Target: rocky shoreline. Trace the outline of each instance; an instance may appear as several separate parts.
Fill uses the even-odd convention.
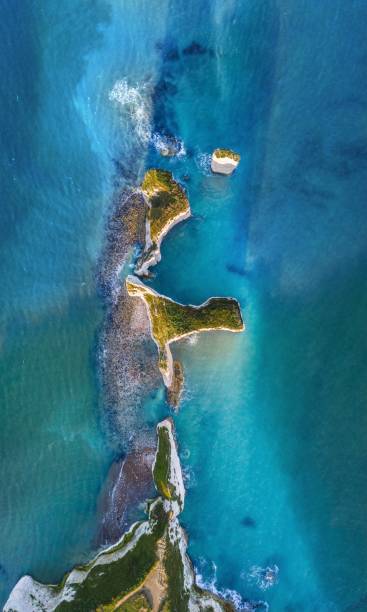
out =
[[[139,408],[144,398],[157,389],[160,383],[159,373],[154,357],[155,348],[150,336],[149,321],[144,308],[130,299],[121,278],[125,268],[129,270],[135,251],[143,246],[145,229],[146,205],[141,193],[135,189],[122,195],[108,224],[106,246],[102,259],[99,276],[99,285],[105,299],[107,308],[104,327],[100,336],[99,366],[103,400],[110,425],[109,430],[117,432],[118,444],[125,448],[132,445],[131,432],[139,420]]]
[[[152,473],[152,469],[156,448],[153,446],[133,449],[124,457],[117,461],[113,462],[109,471],[104,489],[100,496],[99,509],[98,513],[101,517],[101,524],[96,542],[97,547],[110,545],[119,540],[121,536],[136,519],[136,508],[140,507],[145,504],[146,499],[154,495],[154,487]]]
[[[123,192],[117,200],[107,225],[106,244],[101,260],[98,277],[98,285],[106,305],[105,322],[100,334],[98,360],[103,408],[102,412],[105,429],[113,447],[123,456],[112,464],[98,502],[100,523],[96,539],[96,546],[109,544],[118,540],[131,522],[130,517],[152,492],[153,485],[151,467],[155,450],[155,436],[153,430],[139,427],[142,421],[141,411],[144,398],[155,392],[161,384],[160,374],[155,361],[155,347],[150,335],[149,321],[143,304],[133,304],[120,277],[130,265],[136,251],[143,248],[145,235],[146,204],[140,191],[132,188]]]
[[[240,155],[230,149],[221,149],[217,148],[212,154],[211,167],[212,172],[216,174],[231,175],[237,167],[240,161]]]
[[[172,419],[166,419],[157,425],[158,444],[153,467],[154,483],[159,495],[156,499],[147,503],[148,520],[134,524],[115,544],[104,550],[88,563],[74,569],[63,578],[59,585],[43,585],[29,576],[22,577],[12,591],[4,607],[4,612],[45,610],[49,611],[78,612],[82,610],[117,611],[126,603],[126,610],[149,612],[187,612],[235,612],[232,603],[199,587],[196,583],[194,570],[187,554],[187,538],[179,522],[178,518],[184,507],[185,492]]]
[[[129,296],[139,297],[145,305],[149,319],[151,336],[157,346],[159,358],[158,362],[165,386],[170,389],[174,383],[175,371],[170,345],[190,335],[206,331],[228,331],[236,333],[243,331],[244,326],[239,305],[235,299],[224,297],[211,297],[199,306],[193,305],[184,305],[174,301],[170,298],[159,294],[151,288],[145,285],[136,277],[129,275],[126,279],[126,285]]]
[[[128,274],[139,249],[144,252],[136,269],[147,274],[149,266],[160,260],[160,245],[163,238],[176,223],[190,215],[190,206],[182,189],[168,172],[153,170],[153,174],[146,173],[141,190],[132,189],[123,194],[108,225],[108,238],[99,277],[99,285],[105,297],[108,309],[105,326],[101,336],[100,367],[102,387],[107,414],[127,455],[112,465],[99,508],[103,517],[99,535],[99,544],[116,543],[103,550],[90,562],[69,572],[59,585],[44,585],[25,575],[15,586],[4,608],[5,612],[20,612],[24,610],[69,611],[91,610],[110,612],[119,610],[147,612],[234,612],[235,608],[232,603],[197,586],[194,569],[187,554],[187,537],[178,520],[184,506],[185,492],[172,419],[168,418],[158,424],[156,432],[141,427],[143,400],[161,385],[163,376],[169,402],[174,409],[178,408],[183,385],[182,364],[173,361],[170,344],[193,333],[217,330],[241,332],[244,326],[238,302],[232,298],[211,298],[199,306],[183,305],[157,293],[138,279]],[[147,520],[135,523],[123,533],[131,521],[129,511],[146,500],[154,485],[159,494],[155,500],[146,502]],[[243,610],[253,610],[258,606],[249,603]]]
[[[161,257],[160,247],[164,238],[173,227],[182,221],[187,219],[191,216],[191,212],[189,202],[183,189],[173,178],[170,172],[157,169],[151,169],[146,172],[141,186],[141,190],[147,209],[145,225],[146,229],[145,234],[145,243],[142,255],[135,266],[135,274],[139,276],[148,276],[150,267],[155,265],[160,261]]]

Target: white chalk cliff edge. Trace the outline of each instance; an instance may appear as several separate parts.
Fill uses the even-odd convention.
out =
[[[212,153],[211,165],[211,169],[213,173],[219,174],[228,175],[232,174],[237,167],[240,161],[240,155],[229,149],[217,149]]]
[[[131,610],[145,609],[154,612],[161,610],[203,612],[235,612],[232,603],[198,587],[192,565],[186,553],[187,538],[177,518],[183,509],[185,493],[180,462],[178,456],[172,419],[166,419],[157,426],[158,444],[153,471],[153,476],[159,496],[147,504],[149,516],[147,520],[133,524],[116,544],[102,551],[90,562],[74,569],[66,575],[59,585],[43,585],[29,576],[22,577],[13,589],[4,607],[4,612],[45,612],[62,611],[79,612],[83,610],[120,610],[125,601]]]

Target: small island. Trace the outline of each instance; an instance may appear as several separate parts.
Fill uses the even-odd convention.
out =
[[[218,148],[213,152],[212,156],[211,165],[211,169],[213,173],[228,175],[232,174],[237,167],[240,161],[240,155],[229,149],[222,149]]]
[[[4,612],[38,612],[42,610],[64,612],[76,612],[91,610],[98,612],[186,612],[190,610],[200,610],[204,612],[234,612],[235,608],[231,603],[199,587],[196,582],[194,569],[186,553],[187,538],[178,520],[179,514],[183,511],[185,494],[181,468],[178,456],[173,423],[171,419],[166,419],[157,425],[158,442],[153,471],[154,482],[159,495],[156,499],[147,502],[148,519],[134,524],[114,545],[102,551],[89,563],[75,568],[57,585],[43,585],[29,576],[22,577],[12,591],[4,607]]]
[[[158,355],[159,367],[166,387],[170,388],[174,380],[174,364],[170,348],[171,343],[192,334],[204,331],[224,330],[234,332],[240,332],[244,330],[244,325],[239,305],[236,299],[221,297],[212,297],[199,306],[181,304],[159,294],[149,287],[145,285],[137,278],[129,275],[126,279],[126,287],[129,295],[141,298],[146,305],[150,321],[151,335],[158,348]]]
[[[151,169],[146,172],[141,186],[141,190],[147,205],[145,246],[143,253],[136,265],[135,272],[138,276],[147,276],[151,266],[159,262],[161,258],[160,249],[160,245],[164,237],[170,230],[173,226],[187,218],[191,215],[190,205],[187,197],[183,189],[173,178],[171,173],[167,171],[159,169]]]

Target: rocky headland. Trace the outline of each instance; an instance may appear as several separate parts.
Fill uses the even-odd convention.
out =
[[[167,171],[159,169],[149,169],[145,175],[141,187],[141,191],[144,197],[147,206],[145,242],[143,253],[135,267],[135,273],[139,276],[148,276],[150,267],[157,264],[161,260],[160,247],[161,243],[165,235],[178,223],[188,218],[191,214],[189,202],[187,197],[183,189],[173,178],[171,173]]]
[[[179,522],[178,518],[184,507],[185,493],[181,468],[178,455],[172,419],[166,419],[157,426],[158,443],[153,468],[154,483],[159,495],[156,499],[147,502],[148,520],[136,523],[112,546],[103,550],[90,562],[74,569],[57,585],[45,585],[28,576],[22,577],[12,591],[4,607],[4,612],[35,612],[40,610],[66,612],[96,611],[101,612],[188,612],[233,612],[235,607],[231,603],[210,592],[199,588],[196,583],[194,570],[187,553],[187,538]]]
[[[221,331],[240,332],[244,330],[244,325],[239,305],[236,299],[223,297],[212,297],[199,306],[180,304],[165,296],[159,294],[149,287],[145,285],[136,277],[129,275],[126,279],[126,287],[129,295],[140,298],[146,306],[150,322],[151,335],[158,348],[158,365],[163,377],[163,381],[167,388],[171,388],[174,380],[175,369],[172,354],[170,348],[170,344],[195,333],[206,331]]]
[[[166,419],[157,426],[157,446],[152,431],[137,426],[142,422],[140,411],[145,398],[157,389],[163,376],[169,402],[174,409],[178,407],[183,385],[183,366],[172,358],[171,343],[198,332],[220,330],[239,332],[245,328],[238,302],[234,298],[213,297],[198,306],[180,304],[146,286],[138,277],[127,274],[138,251],[143,252],[135,266],[135,275],[149,275],[149,268],[160,260],[160,246],[164,237],[175,224],[190,216],[190,206],[184,191],[168,171],[153,169],[146,173],[140,189],[132,189],[121,197],[108,226],[108,240],[100,272],[99,283],[108,305],[100,352],[101,377],[107,413],[121,439],[121,447],[128,453],[112,466],[101,504],[102,520],[99,543],[117,542],[98,553],[90,562],[69,572],[58,585],[45,585],[25,575],[14,587],[4,608],[5,612],[39,611],[156,612],[234,612],[234,604],[197,586],[194,569],[187,554],[187,538],[178,518],[184,507],[185,492],[172,419]],[[133,523],[127,531],[123,532],[131,522],[129,511],[141,503],[152,491],[152,486],[158,491],[158,497],[146,503],[147,519]],[[256,609],[250,603],[246,610]]]

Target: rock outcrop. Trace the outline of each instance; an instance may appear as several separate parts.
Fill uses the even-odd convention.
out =
[[[160,247],[161,243],[165,235],[178,223],[188,218],[191,214],[189,202],[183,189],[173,178],[170,172],[159,169],[151,169],[146,172],[141,186],[141,190],[147,205],[145,246],[142,255],[138,261],[135,268],[135,273],[139,276],[148,276],[151,265],[155,265],[161,260]]]
[[[12,591],[4,607],[4,612],[47,612],[60,611],[77,612],[93,610],[100,612],[111,612],[121,610],[152,612],[235,612],[231,603],[206,590],[200,589],[196,583],[194,570],[187,554],[187,538],[177,518],[183,509],[185,493],[181,469],[177,451],[173,422],[168,418],[157,425],[158,443],[153,470],[154,480],[159,496],[147,504],[148,519],[134,524],[114,545],[102,551],[90,562],[74,569],[57,585],[43,585],[29,576],[22,577]]]
[[[165,296],[159,294],[149,287],[143,284],[138,278],[129,275],[126,279],[126,287],[129,295],[141,298],[146,306],[150,321],[151,335],[158,348],[158,364],[166,387],[170,388],[173,382],[174,370],[172,354],[170,348],[170,344],[192,334],[204,331],[214,331],[221,330],[235,332],[240,332],[244,330],[244,326],[239,305],[236,299],[223,297],[212,297],[202,304],[198,306],[180,304]]]
[[[212,155],[211,166],[212,172],[225,175],[230,175],[237,167],[240,161],[240,155],[229,149],[216,149]]]

